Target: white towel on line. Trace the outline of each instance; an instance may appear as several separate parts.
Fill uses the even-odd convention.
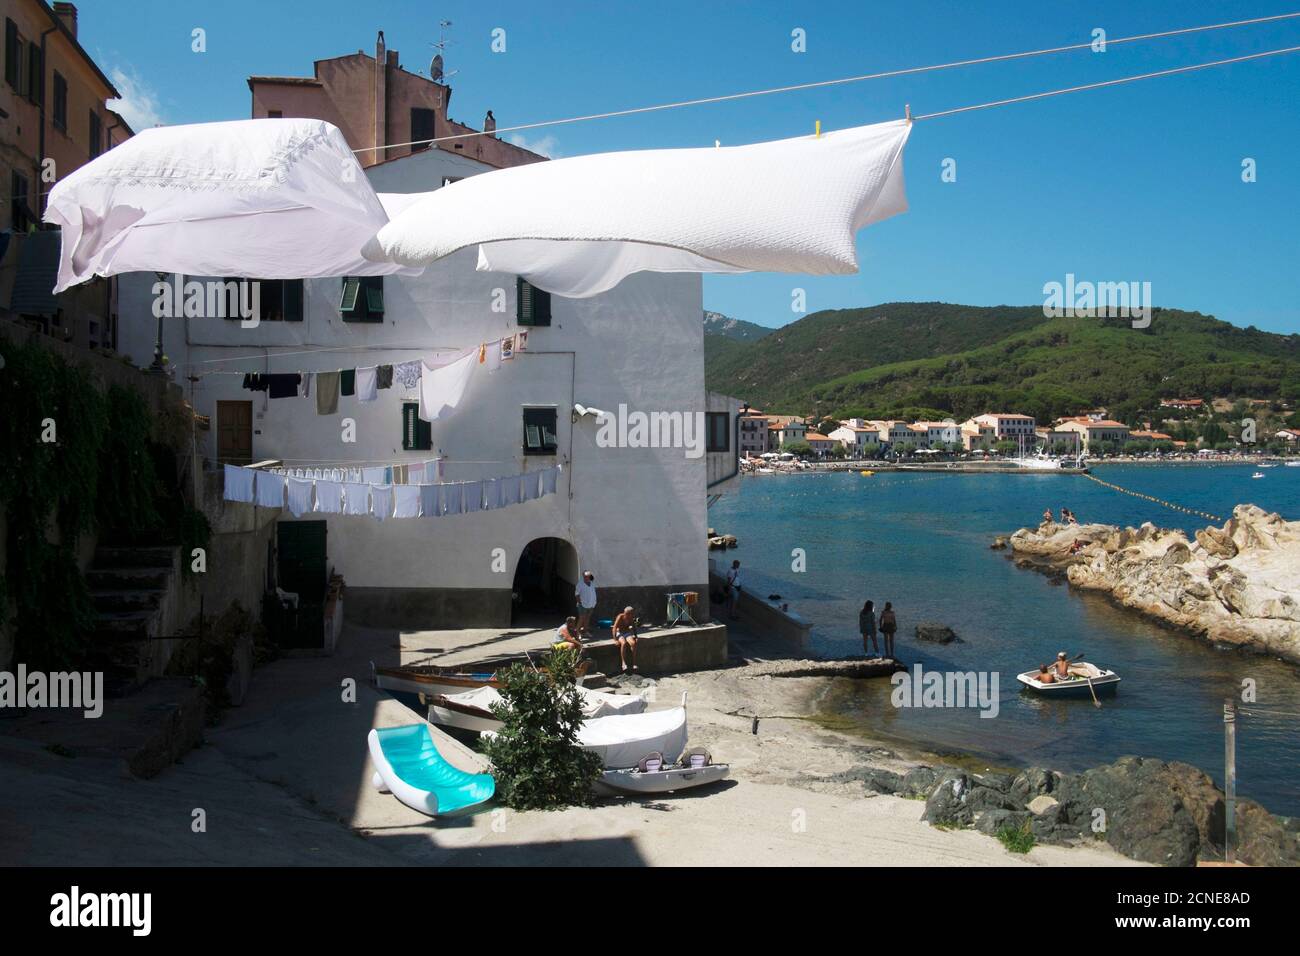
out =
[[[422,517],[436,517],[441,515],[441,486],[434,484],[424,484],[418,486],[420,498],[420,511]]]
[[[287,482],[287,501],[289,510],[294,517],[298,517],[312,510],[312,502],[314,482],[310,480],[303,480],[296,478],[289,478]]]
[[[377,379],[378,367],[373,367],[356,369],[356,376],[355,383],[357,400],[361,402],[371,402],[377,398]]]
[[[316,482],[316,497],[315,510],[320,513],[331,514],[343,514],[343,486],[340,482],[323,480]]]
[[[370,513],[370,484],[348,482],[343,485],[345,496],[344,514],[353,515],[365,515]]]
[[[392,516],[394,487],[390,484],[372,485],[370,488],[372,504],[372,513],[378,520],[383,521]]]
[[[256,487],[255,496],[257,506],[282,508],[284,506],[285,486],[286,478],[281,475],[276,475],[258,471],[256,478]]]
[[[250,503],[254,502],[254,471],[237,465],[225,464],[224,469],[224,499],[232,501]]]
[[[394,507],[393,518],[415,518],[420,516],[421,506],[420,486],[408,485],[393,486]]]

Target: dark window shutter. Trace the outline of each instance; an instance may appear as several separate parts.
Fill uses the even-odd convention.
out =
[[[410,108],[410,141],[416,144],[411,147],[412,152],[422,151],[430,148],[430,143],[421,141],[432,140],[435,136],[435,115],[434,110],[426,108]]]
[[[53,74],[53,123],[56,128],[66,131],[67,121],[67,80],[56,70]]]
[[[98,156],[102,151],[102,124],[101,119],[97,113],[92,109],[89,113],[89,155],[92,159]]]
[[[28,70],[29,76],[27,93],[29,101],[38,106],[44,108],[44,62],[39,45],[33,42],[29,42],[28,49]]]
[[[14,21],[6,18],[5,29],[5,79],[8,85],[16,90],[20,87],[20,46],[17,27]]]
[[[403,450],[431,450],[432,446],[431,431],[431,424],[420,419],[418,413],[418,403],[411,402],[402,404],[403,422],[402,446]]]
[[[283,280],[283,317],[285,321],[303,321],[304,301],[304,284],[302,279]]]
[[[360,287],[360,279],[355,277],[345,277],[343,281],[342,293],[340,298],[339,311],[347,317],[356,311],[359,299]]]
[[[517,323],[522,326],[551,326],[551,298],[549,293],[534,287],[521,277],[517,277]]]

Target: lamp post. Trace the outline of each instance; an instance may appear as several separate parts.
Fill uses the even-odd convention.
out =
[[[163,343],[163,319],[162,310],[158,309],[156,339],[153,361],[149,368],[150,373],[165,374]],[[168,282],[167,276],[161,272],[156,272],[159,282]]]

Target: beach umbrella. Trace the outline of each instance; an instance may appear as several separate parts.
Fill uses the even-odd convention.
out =
[[[146,129],[61,179],[50,193],[45,220],[62,228],[62,246],[55,293],[90,278],[134,271],[156,271],[191,275],[278,279],[419,272],[390,262],[363,258],[361,248],[388,220],[388,215],[339,129],[329,123],[311,119],[261,119]]]

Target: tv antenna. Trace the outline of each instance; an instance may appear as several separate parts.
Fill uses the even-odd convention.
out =
[[[430,44],[438,52],[433,56],[429,69],[429,77],[432,81],[442,83],[456,74],[458,70],[446,71],[444,67],[444,55],[448,47],[454,43],[447,35],[448,29],[454,25],[451,20],[439,20],[439,40],[435,43]]]

